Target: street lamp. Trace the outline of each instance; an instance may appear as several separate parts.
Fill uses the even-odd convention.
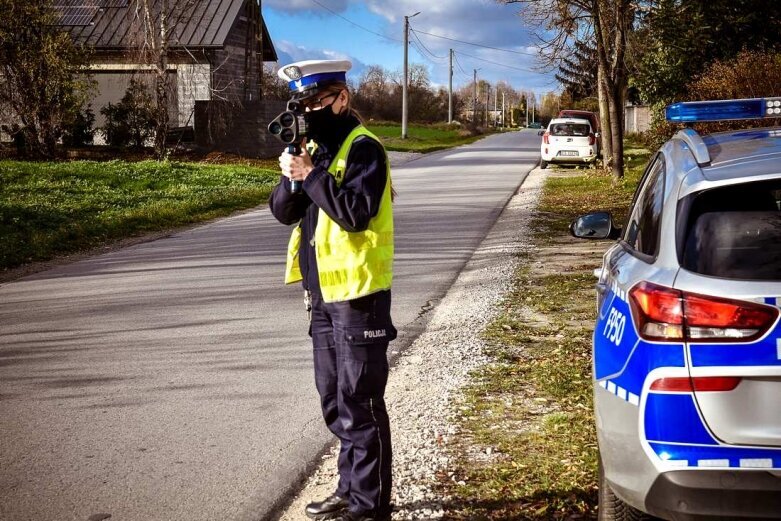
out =
[[[416,12],[415,14],[404,17],[404,52],[403,73],[404,77],[403,81],[402,104],[402,133],[401,137],[406,140],[407,136],[408,114],[408,55],[409,33],[409,19],[417,16],[421,12]]]

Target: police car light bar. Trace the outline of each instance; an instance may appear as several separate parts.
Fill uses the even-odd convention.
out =
[[[687,123],[768,118],[781,118],[781,96],[773,98],[761,98],[734,100],[704,101],[692,102],[680,102],[667,106],[665,112],[667,120],[674,123]]]

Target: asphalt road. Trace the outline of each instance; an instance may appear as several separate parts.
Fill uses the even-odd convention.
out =
[[[283,286],[284,252],[290,230],[276,222],[265,207],[156,240],[61,267],[0,286],[0,521],[66,521],[133,520],[199,521],[263,519],[291,493],[331,439],[321,420],[312,374],[310,350],[299,286]],[[397,253],[394,277],[394,321],[402,334],[390,349],[404,349],[425,323],[425,312],[444,294],[539,156],[539,137],[530,130],[493,136],[468,146],[428,155],[393,170],[394,185],[399,193],[395,206]]]

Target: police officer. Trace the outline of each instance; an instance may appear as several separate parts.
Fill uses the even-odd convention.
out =
[[[333,494],[306,507],[307,516],[314,519],[365,520],[390,520],[391,464],[391,439],[384,395],[388,374],[387,346],[397,335],[390,316],[393,249],[393,226],[390,169],[385,151],[379,140],[364,127],[350,105],[350,94],[346,85],[346,72],[352,66],[349,61],[326,60],[300,62],[281,68],[278,75],[289,83],[293,99],[305,106],[308,127],[301,155],[281,154],[279,162],[283,174],[270,199],[271,212],[283,224],[296,224],[289,244],[286,283],[300,281],[311,300],[310,336],[313,344],[315,379],[325,423],[341,442],[338,459],[339,481]],[[291,182],[301,182],[301,190],[291,189]]]

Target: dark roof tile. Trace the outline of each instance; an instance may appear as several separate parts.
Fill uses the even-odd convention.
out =
[[[172,49],[185,48],[222,47],[246,0],[168,0],[169,18],[172,22],[170,44]],[[64,16],[71,12],[70,20],[82,21],[74,15],[87,11],[85,7],[98,6],[90,25],[63,25],[76,41],[99,50],[114,49],[132,49],[138,46],[136,24],[133,19],[137,16],[135,2],[126,0],[57,0],[56,4]],[[266,27],[263,21],[263,37],[264,61],[275,61],[277,57]],[[159,13],[161,0],[152,0],[154,11]]]

